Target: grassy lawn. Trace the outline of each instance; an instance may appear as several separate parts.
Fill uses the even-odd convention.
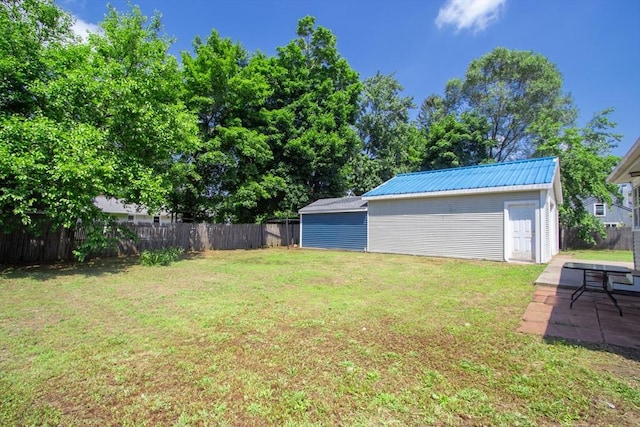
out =
[[[629,250],[628,251],[622,250],[573,250],[569,251],[564,251],[560,254],[569,255],[576,259],[589,260],[616,261],[629,262],[633,262],[633,252]]]
[[[612,352],[515,332],[534,291],[533,283],[543,266],[357,253],[272,249],[268,250],[213,252],[194,256],[165,267],[144,267],[126,259],[98,261],[92,264],[6,269],[0,273],[0,425],[428,425],[636,425],[640,420],[640,364],[637,352]]]

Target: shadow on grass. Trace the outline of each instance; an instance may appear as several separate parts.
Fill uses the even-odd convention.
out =
[[[105,258],[97,258],[82,263],[75,261],[62,261],[22,265],[18,264],[10,265],[2,265],[0,268],[0,278],[7,279],[23,279],[27,278],[44,281],[56,277],[78,275],[83,275],[89,277],[93,277],[123,272],[127,271],[132,266],[138,264],[138,257],[129,256],[131,257]]]
[[[575,347],[578,346],[586,349],[592,351],[604,352],[614,354],[636,362],[640,362],[640,348],[625,347],[603,343],[596,343],[564,338],[545,336],[544,341],[551,345],[562,345]]]
[[[640,361],[640,336],[637,329],[640,319],[640,299],[636,296],[616,295],[618,306],[614,305],[606,293],[596,289],[585,292],[580,298],[572,303],[571,299],[575,289],[560,289],[555,289],[554,295],[537,295],[537,313],[531,312],[528,316],[540,316],[545,327],[542,335],[546,341],[552,343],[565,342],[569,345],[580,346],[590,350],[607,352],[617,354],[631,360]],[[625,313],[622,317],[620,310]]]
[[[27,265],[23,264],[5,265],[0,265],[0,279],[23,279],[27,278],[36,280],[45,281],[57,277],[80,275],[88,277],[97,277],[105,275],[123,273],[127,271],[132,267],[140,264],[139,260],[139,256],[126,256],[122,257],[115,257],[97,258],[91,259],[82,263],[75,261],[62,261],[32,264]],[[202,258],[203,254],[194,252],[182,255],[178,260],[190,260]]]

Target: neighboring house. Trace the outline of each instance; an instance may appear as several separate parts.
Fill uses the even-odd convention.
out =
[[[527,160],[405,174],[399,175],[363,195],[362,199],[368,202],[368,250],[372,252],[397,253],[462,258],[471,258],[503,261],[526,261],[540,263],[548,262],[559,250],[559,227],[557,206],[563,202],[558,158],[539,158]]]
[[[618,203],[611,205],[600,202],[592,197],[582,201],[586,211],[590,213],[603,222],[606,227],[632,227],[632,211],[631,207],[626,207]]]
[[[300,247],[331,249],[341,249],[361,251],[367,251],[367,203],[360,197],[347,197],[343,198],[321,199],[299,210],[301,226],[300,231]]]
[[[145,207],[140,207],[134,204],[124,204],[119,200],[112,198],[107,198],[103,196],[99,196],[94,199],[94,204],[103,211],[108,213],[115,217],[120,222],[124,222],[136,224],[142,224],[146,223],[151,224],[166,224],[171,222],[171,217],[169,213],[164,210],[157,214],[153,215],[148,212]]]

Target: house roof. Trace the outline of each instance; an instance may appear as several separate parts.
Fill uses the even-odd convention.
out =
[[[94,205],[104,212],[114,214],[131,214],[129,215],[137,214],[150,215],[148,212],[146,207],[133,204],[124,204],[121,200],[113,198],[108,198],[104,196],[98,196],[94,198]],[[159,215],[168,215],[168,211],[162,210]]]
[[[386,198],[439,196],[446,195],[499,192],[510,191],[522,191],[554,188],[557,194],[558,202],[562,202],[559,174],[558,158],[553,157],[545,157],[525,160],[482,165],[403,174],[398,175],[363,195],[363,200],[372,200]]]
[[[611,183],[628,183],[632,181],[632,172],[636,177],[640,172],[640,139],[639,137],[633,145],[625,155],[615,169],[611,172],[607,178],[607,181]]]
[[[304,207],[298,211],[300,214],[319,213],[355,212],[363,212],[367,210],[367,202],[362,199],[362,197],[344,197],[342,198],[331,198],[318,200]]]

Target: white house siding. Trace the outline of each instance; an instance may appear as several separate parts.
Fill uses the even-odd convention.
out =
[[[128,219],[130,214],[122,213],[116,213],[110,215],[114,216],[118,222],[126,223],[143,224],[154,224],[154,216],[136,213],[133,220]],[[166,215],[159,215],[159,224],[163,225],[171,223],[171,217]]]
[[[504,261],[504,210],[506,201],[540,201],[541,191],[530,192],[513,192],[478,195],[381,200],[369,200],[369,251],[374,252],[397,253],[462,258],[486,259]]]
[[[640,230],[634,230],[633,233],[633,241],[634,263],[634,269],[639,270],[640,270]]]

